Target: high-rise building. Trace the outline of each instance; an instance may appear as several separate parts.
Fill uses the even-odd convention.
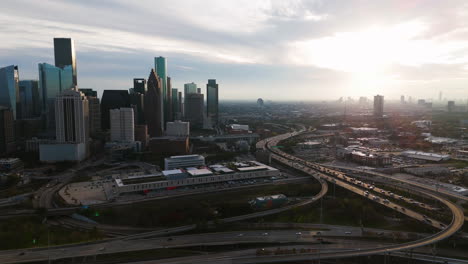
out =
[[[111,109],[115,109],[123,107],[130,107],[130,98],[129,94],[127,90],[104,90],[101,102],[101,125],[102,129],[110,129],[110,120],[109,116],[110,116],[109,112]]]
[[[55,109],[56,111],[56,139],[58,143],[70,143],[74,144],[81,143],[86,143],[88,140],[88,115],[89,111],[88,102],[84,94],[75,90],[66,90],[56,97]]]
[[[159,137],[163,135],[163,130],[164,126],[163,121],[164,121],[163,112],[163,103],[162,84],[161,80],[154,70],[152,69],[149,76],[147,83],[147,91],[144,98],[144,106],[145,118],[147,125],[148,133],[150,137]]]
[[[146,79],[142,78],[134,78],[133,81],[133,86],[134,92],[139,92],[137,93],[145,94],[146,90],[147,90],[146,83]]]
[[[41,98],[42,112],[46,119],[46,126],[49,132],[54,133],[55,129],[55,100],[57,95],[66,90],[74,87],[73,80],[73,72],[71,66],[66,66],[63,68],[61,68],[45,63],[38,64],[39,76],[39,89],[41,93]]]
[[[193,81],[192,83],[188,83],[184,84],[184,96],[188,96],[186,95],[193,93],[197,93],[197,86]]]
[[[381,117],[383,116],[384,108],[384,96],[379,95],[375,95],[377,96],[374,96],[374,116],[377,117]]]
[[[207,99],[207,116],[210,121],[212,126],[216,126],[217,125],[219,120],[218,105],[219,94],[218,93],[218,84],[217,84],[215,79],[209,79],[206,87]]]
[[[200,94],[201,94],[201,88],[197,88],[197,93]]]
[[[79,91],[83,93],[86,97],[88,101],[89,113],[89,123],[88,121],[89,131],[90,135],[93,136],[101,132],[101,116],[100,101],[98,97],[97,99],[97,92],[90,88],[80,88]]]
[[[21,111],[21,118],[24,119],[39,117],[41,113],[40,96],[38,82],[37,80],[23,80],[19,82],[20,105]]]
[[[130,93],[130,104],[131,106],[134,110],[134,120],[135,124],[145,124],[144,111],[144,96],[142,93],[134,91]]]
[[[180,90],[178,93],[177,99],[178,97],[178,105],[179,105],[178,107],[180,115],[181,116],[182,116],[184,112],[183,105],[182,97],[182,93]]]
[[[400,103],[404,104],[405,102],[405,96],[403,95],[401,95],[400,99]]]
[[[148,144],[148,138],[147,125],[135,125],[135,140],[141,142],[141,146],[143,150],[146,149],[146,148]]]
[[[176,88],[172,88],[172,93],[171,91],[172,96],[171,100],[172,110],[174,120],[176,120],[176,116],[178,111],[179,113],[178,96],[178,89]]]
[[[165,121],[166,122],[174,120],[173,118],[172,103],[172,87],[171,78],[169,77],[167,77],[167,91],[166,98],[167,96],[166,104],[164,109]]]
[[[77,76],[76,61],[74,45],[74,41],[69,38],[54,38],[54,48],[55,66],[61,68],[68,66],[72,66],[72,80],[74,85],[77,86]]]
[[[185,120],[189,121],[192,126],[195,127],[203,127],[204,120],[204,116],[203,112],[204,108],[204,95],[202,94],[194,93],[190,93],[186,95],[185,100],[185,112],[184,117],[185,115]]]
[[[127,142],[131,142],[135,141],[134,118],[133,108],[122,108],[118,109],[110,109],[111,133],[111,141]]]
[[[13,110],[9,108],[5,107],[0,107],[0,155],[9,153],[15,150],[15,142],[14,123]]]
[[[162,119],[163,124],[170,119],[169,112],[170,114],[170,87],[168,90],[168,85],[167,80],[168,82],[167,69],[167,61],[165,57],[158,56],[160,57],[154,57],[155,61],[155,70],[158,77],[160,78],[161,82],[161,90],[163,105],[163,121]]]
[[[448,112],[454,112],[455,110],[455,101],[448,101],[447,106]]]
[[[0,106],[2,106],[11,109],[13,113],[13,118],[16,119],[20,117],[18,111],[20,111],[19,106],[20,102],[19,87],[19,79],[18,66],[12,65],[6,67],[0,68]]]

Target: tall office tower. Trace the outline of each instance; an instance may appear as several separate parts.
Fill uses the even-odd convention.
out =
[[[191,93],[197,93],[197,86],[193,81],[192,83],[188,83],[184,84],[184,96],[186,96]]]
[[[41,103],[40,99],[38,81],[36,80],[23,80],[19,82],[20,107],[21,109],[21,118],[24,119],[39,117],[41,113],[41,107],[40,103]]]
[[[168,91],[168,87],[167,80],[168,82],[167,69],[167,63],[166,58],[159,56],[161,57],[155,57],[155,70],[158,77],[160,78],[161,82],[161,91],[163,103],[163,125],[168,120],[169,116],[168,114],[170,110],[169,108],[170,98],[167,96],[170,95],[170,91]]]
[[[375,95],[377,96],[374,96],[374,116],[378,117],[382,117],[383,116],[384,108],[384,96],[379,95]]]
[[[400,99],[400,103],[404,104],[405,102],[405,96],[403,95],[401,95]]]
[[[203,111],[204,109],[204,95],[202,94],[194,93],[190,93],[186,95],[185,100],[185,113],[184,115],[186,120],[190,122],[190,124],[194,127],[203,127],[204,117]]]
[[[98,97],[97,99],[97,92],[90,88],[80,88],[79,91],[83,93],[88,101],[89,113],[89,123],[88,121],[89,132],[91,136],[94,136],[100,132],[101,132],[101,116],[100,101]]]
[[[161,80],[154,70],[152,69],[149,76],[147,83],[147,87],[148,89],[144,99],[144,106],[145,118],[147,125],[148,133],[150,137],[159,137],[163,136],[163,130],[164,126],[163,121],[164,121],[163,114],[163,103],[162,84]]]
[[[454,112],[455,110],[455,101],[448,101],[447,106],[448,112]]]
[[[197,93],[200,94],[201,94],[201,88],[197,88]]]
[[[85,143],[88,141],[88,117],[89,111],[88,102],[84,94],[75,90],[66,90],[56,97],[55,105],[56,115],[56,139],[58,143],[70,143],[74,144]]]
[[[130,107],[130,98],[129,94],[127,90],[104,90],[101,102],[101,129],[110,129],[110,120],[109,115],[110,117],[109,110],[124,107]]]
[[[178,89],[176,88],[172,88],[172,90],[171,95],[172,93],[171,102],[172,108],[173,120],[179,120],[180,118],[180,113],[179,104],[178,99],[179,101],[178,93]]]
[[[110,109],[111,133],[111,141],[128,142],[134,142],[135,140],[134,119],[134,115],[133,108],[122,108],[118,109]]]
[[[68,66],[72,66],[72,78],[74,86],[78,85],[77,84],[77,76],[76,61],[74,45],[74,41],[69,38],[54,38],[54,48],[55,66],[61,68]]]
[[[139,92],[137,93],[145,94],[146,90],[147,90],[146,83],[146,79],[142,78],[134,78],[133,81],[133,88],[134,92]]]
[[[19,91],[19,79],[18,66],[12,65],[6,67],[0,68],[0,105],[7,108],[12,109],[13,113],[13,117],[15,120],[20,117],[20,113],[18,113],[19,109],[20,100]]]
[[[180,115],[181,116],[183,115],[184,111],[182,97],[182,92],[178,92],[178,107]]]
[[[171,78],[169,77],[167,77],[167,102],[166,107],[164,110],[165,120],[165,124],[169,121],[175,120],[173,119],[172,102],[172,87]]]
[[[218,84],[217,84],[215,79],[209,79],[207,85],[206,84],[207,102],[207,116],[212,126],[216,126],[217,125],[219,120],[218,101],[219,97],[218,91]]]
[[[0,155],[9,153],[15,151],[15,143],[14,122],[13,111],[9,108],[0,106]]]
[[[135,92],[130,93],[130,104],[131,106],[134,110],[134,120],[135,124],[145,124],[144,109],[144,96],[142,93],[133,91]]]
[[[443,101],[442,100],[442,91],[439,91],[439,102]]]
[[[46,126],[49,133],[55,134],[55,100],[57,95],[66,90],[74,87],[73,80],[73,72],[71,66],[65,66],[63,69],[46,63],[38,63],[39,77],[39,89],[41,93],[41,98],[42,112],[46,120]]]

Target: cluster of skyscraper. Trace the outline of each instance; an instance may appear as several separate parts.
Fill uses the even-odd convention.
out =
[[[69,38],[54,38],[55,65],[44,63],[38,63],[39,80],[19,80],[18,66],[13,65],[0,68],[0,151],[4,153],[14,151],[18,136],[27,141],[34,137],[41,145],[40,150],[41,158],[55,152],[59,155],[68,156],[63,152],[74,153],[80,159],[87,155],[89,136],[97,135],[104,130],[110,130],[110,141],[131,142],[144,139],[148,136],[152,138],[165,136],[166,123],[170,122],[173,127],[182,123],[170,121],[180,120],[189,121],[192,127],[214,128],[218,123],[218,85],[215,80],[209,80],[206,86],[207,102],[205,112],[204,96],[195,83],[184,84],[184,95],[176,88],[172,88],[171,79],[167,74],[167,62],[165,57],[155,57],[154,62],[154,69],[151,69],[148,79],[138,78],[133,79],[133,87],[128,90],[104,90],[101,103],[97,96],[97,92],[90,88],[77,89],[78,82],[74,43]],[[15,128],[31,128],[15,134]]]

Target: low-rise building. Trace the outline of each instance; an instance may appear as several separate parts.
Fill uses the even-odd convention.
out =
[[[433,162],[438,162],[448,160],[450,159],[450,155],[445,154],[441,154],[431,153],[419,151],[407,150],[409,151],[404,151],[400,154],[405,157],[415,159],[428,161]]]
[[[182,187],[198,186],[203,185],[230,182],[240,180],[249,180],[263,178],[277,177],[281,173],[276,169],[255,161],[247,161],[249,162],[237,163],[219,164],[208,167],[204,166],[197,166],[189,167],[173,170],[167,170],[159,173],[148,175],[141,175],[124,178],[119,178],[115,179],[114,190],[116,195],[120,195],[128,193],[146,193],[150,191],[159,191],[170,190]]]
[[[16,169],[22,167],[23,165],[22,161],[18,158],[8,158],[4,159],[0,159],[0,170],[4,171],[8,171]]]
[[[165,170],[170,170],[180,168],[203,166],[205,165],[205,159],[203,156],[199,155],[183,155],[179,156],[172,156],[168,158],[165,158],[164,163],[165,161]]]

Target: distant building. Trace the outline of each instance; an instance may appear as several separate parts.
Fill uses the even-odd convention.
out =
[[[264,100],[262,98],[258,98],[257,101],[257,105],[261,107],[265,106],[264,105]]]
[[[131,142],[135,141],[134,120],[134,114],[132,108],[122,108],[118,109],[110,109],[111,133],[111,141],[124,142]]]
[[[455,101],[448,101],[447,106],[448,112],[455,112]]]
[[[101,102],[101,119],[102,129],[110,129],[110,109],[116,109],[124,107],[130,107],[130,96],[127,90],[104,90]]]
[[[15,145],[15,135],[14,124],[13,111],[10,109],[4,107],[0,107],[0,155],[7,154],[14,151],[16,146]]]
[[[205,166],[205,159],[203,156],[199,155],[183,155],[181,156],[172,156],[168,158],[165,158],[164,162],[165,164],[165,170],[170,170],[180,168],[192,167],[201,166]]]
[[[0,159],[0,170],[3,171],[8,171],[13,170],[17,168],[19,168],[23,166],[23,162],[20,159],[16,158],[9,158],[5,159]]]
[[[178,89],[176,88],[172,88],[172,95],[171,100],[173,120],[180,120],[182,117],[181,112],[181,108],[180,110],[181,105],[179,103],[179,96]]]
[[[450,155],[442,154],[431,153],[419,151],[415,151],[410,150],[401,152],[401,155],[405,157],[410,158],[428,161],[433,162],[438,162],[448,160],[450,159]]]
[[[89,113],[89,131],[90,135],[95,135],[101,132],[101,110],[100,101],[98,97],[97,99],[97,91],[93,91],[95,90],[88,88],[84,88],[86,89],[79,89],[79,91],[83,93],[86,97],[88,101]]]
[[[130,103],[131,107],[134,109],[134,116],[135,124],[145,124],[145,119],[144,114],[145,116],[144,109],[144,94],[134,91],[130,93]]]
[[[166,97],[167,99],[165,104],[164,113],[164,124],[169,121],[173,121],[172,102],[172,85],[171,78],[169,77],[167,77],[167,84]]]
[[[219,112],[218,108],[219,108],[218,104],[219,96],[218,84],[217,84],[215,79],[209,79],[206,87],[207,99],[207,117],[210,121],[212,126],[217,126],[217,125],[219,121]]]
[[[155,63],[155,71],[160,79],[161,85],[160,85],[162,100],[162,109],[163,118],[161,122],[162,122],[164,128],[164,123],[170,119],[169,112],[170,114],[170,94],[171,92],[169,88],[168,90],[168,85],[167,80],[168,82],[167,69],[167,61],[165,57],[158,56],[160,57],[154,57]]]
[[[195,127],[202,127],[204,122],[204,94],[191,93],[186,95],[185,100],[185,115],[184,113],[185,120],[189,121],[192,126]]]
[[[166,136],[186,137],[190,136],[190,123],[188,122],[183,122],[179,120],[177,120],[173,122],[167,122],[166,127]]]
[[[41,104],[39,86],[37,80],[20,80],[19,83],[19,90],[21,115],[21,119],[41,117]]]
[[[14,119],[20,118],[19,109],[20,100],[19,87],[19,79],[18,66],[12,65],[6,67],[0,68],[0,106],[8,108],[12,110]]]
[[[184,84],[184,96],[186,97],[188,94],[197,93],[197,86],[193,81],[192,83],[188,83]]]
[[[146,80],[147,79],[141,78],[134,78],[133,81],[133,86],[134,92],[137,92],[143,94],[147,91]]]
[[[87,148],[89,132],[88,123],[89,125],[88,117],[89,111],[88,102],[84,94],[75,90],[67,90],[58,95],[55,103],[56,117],[56,143],[50,144],[42,144],[39,146],[40,160],[44,162],[74,161],[78,162],[84,160],[88,153]]]
[[[163,103],[162,86],[161,79],[157,76],[156,72],[152,69],[149,76],[147,84],[148,89],[144,99],[144,106],[145,118],[147,125],[148,129],[148,133],[150,137],[159,137],[163,135],[164,124],[163,123],[164,119],[163,112]]]
[[[402,95],[400,97],[400,103],[404,104],[405,102],[405,97],[406,96]]]
[[[77,86],[77,78],[76,59],[74,45],[74,41],[69,38],[54,38],[54,48],[55,66],[63,69],[69,65],[72,69],[72,78],[73,86]]]
[[[377,117],[381,117],[383,116],[384,108],[384,96],[379,95],[375,95],[377,96],[374,96],[374,116]]]
[[[135,140],[141,142],[141,147],[144,151],[148,145],[148,137],[147,126],[145,125],[135,125]]]

